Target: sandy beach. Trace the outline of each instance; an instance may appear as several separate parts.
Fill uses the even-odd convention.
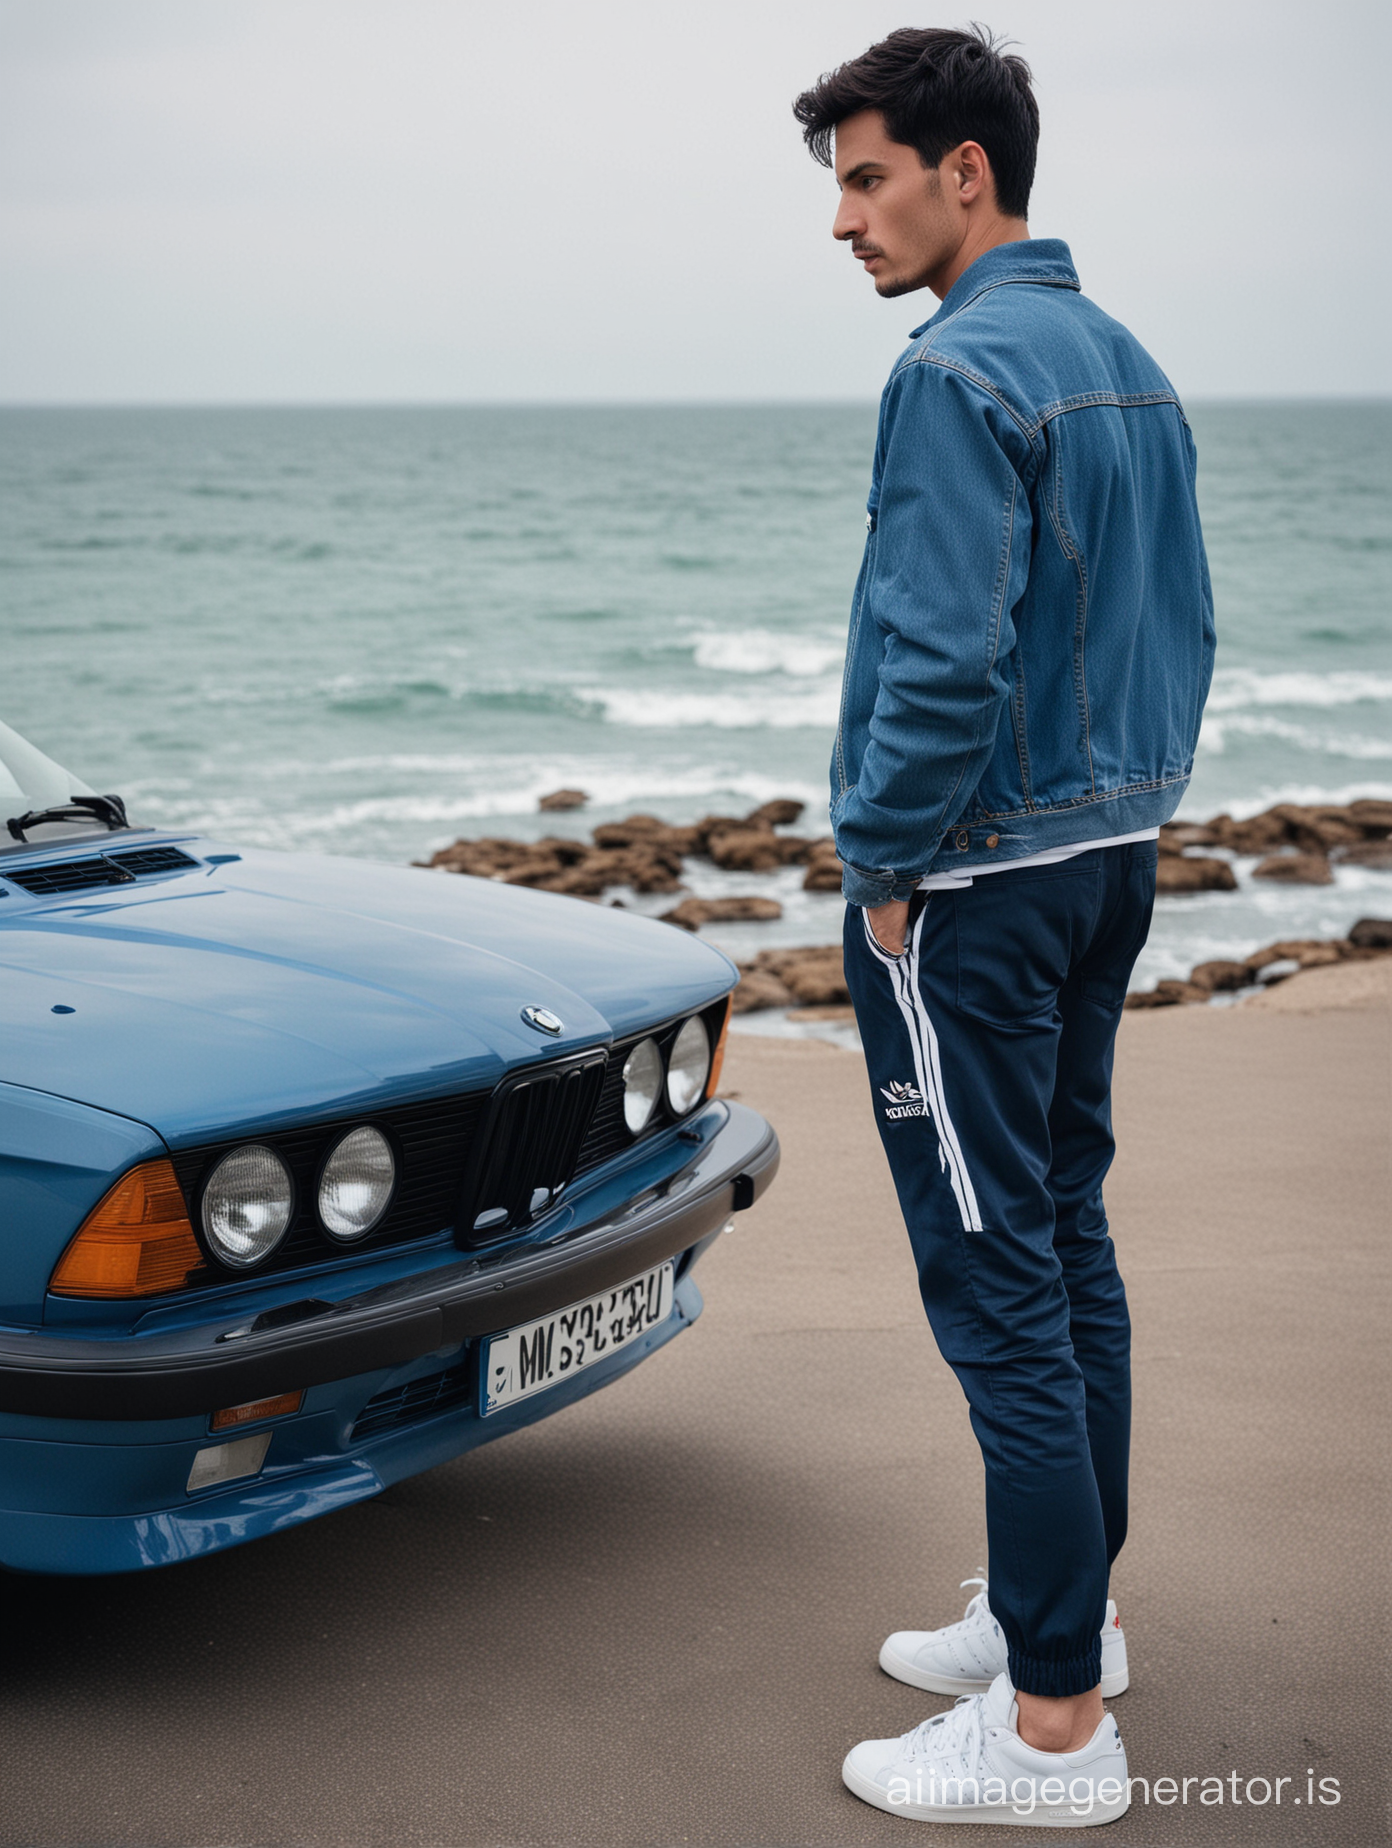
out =
[[[823,1844],[909,1841],[910,1825],[866,1808],[840,1788],[839,1757],[860,1736],[901,1731],[941,1704],[883,1677],[874,1657],[887,1628],[945,1620],[959,1608],[958,1580],[984,1562],[980,1469],[958,1388],[932,1348],[868,1107],[860,1055],[818,1042],[735,1038],[726,1085],[775,1121],[785,1148],[780,1181],[703,1265],[707,1310],[697,1328],[628,1380],[539,1426],[285,1537],[136,1579],[9,1581],[2,1842],[84,1844]],[[1137,1327],[1134,1529],[1113,1583],[1128,1634],[1133,1686],[1115,1705],[1135,1777],[1176,1779],[1174,1803],[1136,1802],[1109,1842],[1381,1844],[1388,1840],[1386,1760],[1387,1280],[1392,969],[1386,961],[1310,971],[1246,1005],[1127,1014],[1120,1038],[1116,1093],[1121,1149],[1108,1197]],[[1183,1779],[1223,1778],[1223,1805],[1179,1800]],[[1310,1774],[1338,1780],[1339,1804],[1309,1807]],[[1281,1779],[1279,1808],[1255,1783]]]

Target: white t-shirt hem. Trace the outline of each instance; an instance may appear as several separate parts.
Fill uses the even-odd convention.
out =
[[[1059,846],[1032,854],[987,865],[978,865],[959,874],[947,872],[927,875],[918,882],[918,890],[929,892],[966,889],[978,878],[996,873],[1034,868],[1061,862],[1086,852],[1158,838],[1159,827],[1152,827],[1116,836]]]

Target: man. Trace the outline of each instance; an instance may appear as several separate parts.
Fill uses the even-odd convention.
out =
[[[882,398],[864,557],[854,596],[830,804],[848,907],[844,963],[866,1051],[872,1097],[937,1343],[964,1388],[985,1464],[990,1580],[959,1623],[937,1632],[895,1632],[880,1665],[914,1686],[972,1697],[899,1740],[867,1741],[847,1755],[842,1778],[857,1795],[892,1812],[928,1819],[1078,1825],[1110,1821],[1126,1809],[1126,1755],[1102,1697],[1126,1686],[1125,1650],[1107,1579],[1126,1532],[1130,1326],[1100,1192],[1113,1153],[1109,1093],[1114,1038],[1131,969],[1149,928],[1159,825],[1174,813],[1189,776],[1214,651],[1211,596],[1195,499],[1193,440],[1173,388],[1135,338],[1082,296],[1066,244],[1030,238],[1026,217],[1039,127],[1028,67],[981,32],[904,29],[825,77],[793,105],[812,153],[835,171],[841,197],[833,229],[887,299],[927,287],[943,302],[896,363]]]

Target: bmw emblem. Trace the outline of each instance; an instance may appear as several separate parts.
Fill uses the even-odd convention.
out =
[[[559,1035],[563,1030],[564,1023],[554,1012],[542,1006],[528,1005],[521,1010],[521,1017],[528,1025],[541,1032],[550,1035]]]

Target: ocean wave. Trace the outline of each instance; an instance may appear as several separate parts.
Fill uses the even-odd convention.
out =
[[[1392,674],[1368,670],[1336,670],[1324,673],[1302,670],[1281,670],[1269,672],[1243,668],[1229,668],[1216,671],[1206,708],[1209,713],[1224,713],[1254,706],[1299,706],[1325,708],[1357,703],[1392,700]]]
[[[708,631],[696,636],[692,647],[696,666],[704,669],[750,675],[776,672],[797,678],[822,676],[841,665],[845,644],[757,629],[738,631]]]
[[[641,808],[668,814],[667,804],[689,813],[737,811],[783,796],[807,803],[809,828],[825,826],[825,789],[799,780],[704,763],[679,769],[582,758],[529,759],[510,765],[495,755],[423,753],[349,757],[318,764],[283,759],[259,766],[259,780],[299,790],[295,807],[286,809],[247,790],[228,798],[199,797],[194,783],[155,778],[127,785],[132,811],[144,821],[211,831],[263,846],[317,845],[321,850],[333,848],[337,836],[348,851],[361,851],[365,830],[390,852],[390,835],[399,832],[398,855],[413,852],[431,830],[430,845],[442,845],[453,836],[433,832],[445,826],[495,818],[555,829],[556,817],[538,815],[539,797],[559,787],[582,787],[590,800],[576,819],[584,829],[605,815]],[[455,777],[467,786],[452,793],[434,788],[379,794],[353,794],[305,785],[306,777],[352,778],[362,790],[374,776]]]
[[[804,690],[781,692],[762,688],[706,694],[637,689],[576,689],[576,696],[601,712],[609,724],[654,729],[706,727],[718,729],[760,729],[783,730],[813,728],[829,731],[836,723],[840,682],[830,681]]]
[[[1351,784],[1333,786],[1305,783],[1267,784],[1256,794],[1227,798],[1201,790],[1187,792],[1178,812],[1179,818],[1186,821],[1206,821],[1219,812],[1225,812],[1238,820],[1245,820],[1279,804],[1288,803],[1303,806],[1342,806],[1359,799],[1392,800],[1392,781],[1361,780]]]
[[[1230,738],[1276,738],[1303,751],[1358,760],[1392,761],[1392,739],[1382,739],[1344,732],[1325,734],[1310,727],[1267,715],[1238,713],[1217,717],[1206,716],[1199,741],[1200,749],[1219,755],[1226,750]]]

